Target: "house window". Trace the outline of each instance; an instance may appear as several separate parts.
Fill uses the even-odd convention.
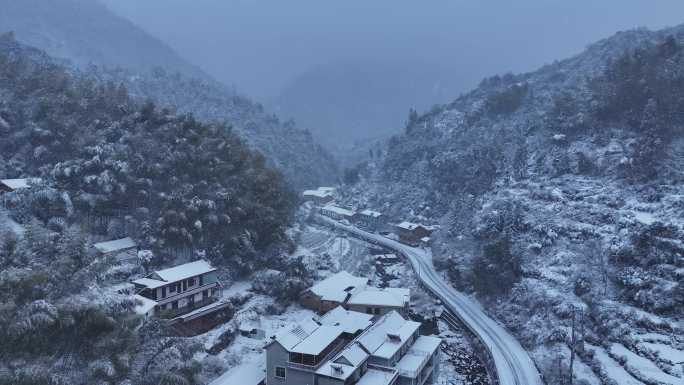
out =
[[[181,291],[181,283],[177,283],[176,286],[176,290],[179,294]]]
[[[178,301],[173,301],[172,304],[172,309],[178,309]]]
[[[203,293],[203,299],[205,299],[209,297],[209,292],[208,290],[204,290]]]
[[[369,314],[373,314],[373,308],[371,307],[367,307],[366,309],[366,313]]]
[[[380,308],[375,308],[374,310],[374,314],[379,315],[380,313]]]
[[[176,292],[176,284],[172,284],[174,285],[169,286],[169,292],[172,293]]]
[[[203,276],[200,276],[198,277],[199,281],[199,285],[202,286],[204,284],[203,281]]]
[[[188,281],[188,286],[194,286],[195,284],[195,280],[194,278],[190,278]]]
[[[166,292],[166,287],[162,287],[161,291],[162,293],[162,298],[166,298],[167,293]]]
[[[275,366],[275,377],[285,379],[286,377],[286,371],[285,367],[281,367],[277,366],[276,368]]]

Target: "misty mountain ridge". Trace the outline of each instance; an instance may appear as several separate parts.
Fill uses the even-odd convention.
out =
[[[622,32],[588,47],[585,52],[527,74],[496,76],[484,80],[478,88],[424,115],[412,115],[403,133],[391,139],[386,149],[359,171],[360,182],[347,189],[349,203],[383,210],[395,217],[439,223],[443,226],[432,247],[436,264],[450,277],[453,286],[477,294],[530,351],[548,382],[558,378],[556,357],[562,354],[569,363],[568,330],[580,310],[585,315],[586,349],[579,357],[591,369],[593,380],[609,384],[620,379],[606,377],[607,359],[620,361],[617,350],[650,359],[658,369],[651,373],[630,365],[623,366],[627,374],[645,383],[677,383],[675,362],[648,346],[648,332],[679,336],[667,344],[682,348],[684,296],[684,208],[680,197],[684,196],[684,71],[684,26],[654,32],[643,29]]]
[[[97,0],[0,0],[0,30],[4,32],[11,31],[15,32],[17,39],[29,45],[40,48],[53,57],[67,59],[80,68],[85,68],[91,64],[105,64],[112,67],[121,67],[145,73],[160,65],[170,71],[179,72],[187,76],[208,78],[198,67],[189,63],[163,42],[151,36],[131,22],[116,15]]]
[[[46,51],[49,55],[66,60],[94,79],[124,84],[132,96],[140,101],[151,99],[161,107],[167,107],[181,113],[191,113],[201,120],[216,122],[229,121],[233,130],[264,155],[268,161],[282,171],[289,182],[297,188],[328,184],[335,180],[338,171],[334,159],[318,145],[306,130],[299,129],[290,122],[284,122],[258,104],[211,78],[196,67],[186,61],[165,44],[128,21],[116,15],[96,0],[31,0],[19,2],[0,0],[0,30],[13,31],[18,40]]]
[[[338,156],[345,157],[350,148],[360,142],[386,138],[398,132],[404,124],[410,109],[424,110],[453,96],[469,82],[456,70],[432,63],[409,60],[402,62],[388,62],[381,59],[348,59],[337,62],[316,66],[306,71],[292,81],[272,103],[279,115],[294,118],[299,125],[310,130],[316,139]]]

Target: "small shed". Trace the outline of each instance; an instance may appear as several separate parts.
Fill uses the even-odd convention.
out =
[[[120,239],[97,243],[93,244],[93,248],[103,257],[114,257],[119,263],[128,262],[137,262],[138,260],[137,254],[138,250],[138,245],[131,237],[126,237]]]
[[[31,188],[31,186],[42,182],[40,178],[23,178],[21,179],[4,179],[0,180],[0,193],[5,192],[11,192]]]

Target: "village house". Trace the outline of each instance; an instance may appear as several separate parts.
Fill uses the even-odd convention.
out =
[[[404,221],[395,226],[399,241],[408,245],[415,246],[428,244],[430,241],[429,237],[435,229],[435,227],[418,224]]]
[[[216,269],[203,259],[193,262],[154,272],[146,277],[131,281],[135,286],[137,295],[154,302],[153,313],[163,318],[172,318],[192,311],[215,302],[220,297],[222,288],[217,278]],[[148,307],[152,304],[147,300],[145,305]]]
[[[334,188],[320,187],[315,190],[305,190],[302,194],[304,201],[312,201],[318,205],[324,205],[329,203],[334,200]]]
[[[7,192],[12,192],[25,189],[29,189],[33,185],[41,183],[41,178],[24,178],[22,179],[6,179],[0,180],[0,193]]]
[[[362,226],[368,229],[373,230],[379,230],[385,225],[386,221],[385,215],[379,212],[367,209],[359,212],[357,218],[357,222]]]
[[[23,178],[21,179],[6,179],[0,180],[0,194],[2,197],[2,206],[7,208],[7,200],[4,194],[29,189],[34,185],[42,182],[41,178]]]
[[[382,289],[369,286],[367,278],[356,277],[345,271],[341,271],[325,279],[302,293],[300,302],[305,306],[322,314],[340,305],[346,309],[378,316],[384,315],[394,310],[407,315],[410,303],[410,290],[403,288],[386,288]]]
[[[138,263],[138,250],[139,248],[136,242],[130,237],[126,237],[120,239],[97,243],[93,244],[93,248],[96,250],[100,257],[106,258],[109,257],[113,257],[117,262],[122,263],[127,262],[134,263]]]
[[[440,338],[419,335],[420,324],[403,318],[399,313],[392,311],[373,322],[367,314],[350,311],[337,307],[319,319],[308,320],[282,329],[266,346],[266,385],[295,385],[308,384],[331,385],[420,385],[431,383],[437,378]]]
[[[350,222],[350,223],[354,221],[356,217],[356,213],[351,210],[337,206],[329,204],[321,208],[320,211],[321,215],[337,220],[346,220]]]

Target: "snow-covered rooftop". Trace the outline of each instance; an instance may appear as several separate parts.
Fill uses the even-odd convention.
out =
[[[380,289],[368,286],[368,281],[366,278],[356,277],[345,271],[341,271],[323,280],[309,289],[313,293],[321,298],[321,300],[358,305],[371,305],[393,307],[402,307],[409,303],[410,297],[410,290],[401,288],[392,288]]]
[[[165,285],[169,283],[167,282],[150,278],[140,278],[133,281],[131,281],[135,284],[141,285],[151,289],[154,289]]]
[[[154,275],[167,282],[174,282],[208,273],[216,270],[210,263],[204,260],[199,260],[163,270],[155,271]]]
[[[104,242],[96,243],[92,246],[101,253],[106,254],[108,253],[120,251],[137,247],[137,243],[130,237]]]
[[[372,324],[373,315],[369,314],[346,310],[340,306],[338,306],[328,312],[319,319],[320,323],[324,325],[333,325],[337,324],[343,327],[345,333],[354,334],[359,331],[365,330],[369,326]]]
[[[13,190],[23,189],[30,188],[32,184],[36,184],[41,182],[41,178],[23,178],[21,179],[6,179],[0,180],[0,182]]]
[[[398,224],[397,227],[407,230],[412,231],[419,227],[425,227],[420,224],[419,224],[405,221]]]
[[[396,370],[381,370],[369,368],[365,374],[360,378],[356,385],[388,385],[395,379]]]
[[[372,316],[362,313],[345,310],[339,306],[327,313],[317,322],[312,319],[307,319],[294,325],[284,328],[275,336],[275,340],[281,344],[288,351],[314,355],[319,353],[343,333],[348,333],[352,334],[365,329],[370,325]]]
[[[310,196],[321,198],[332,197],[332,193],[330,192],[318,190],[306,190],[301,194],[305,197],[312,197]]]
[[[408,351],[395,366],[402,374],[406,374],[410,376],[414,376],[424,368],[429,359],[439,347],[442,341],[439,338],[431,336],[420,336],[414,343]]]
[[[141,303],[136,305],[134,309],[137,314],[141,315],[145,315],[157,305],[157,302],[152,300],[136,294],[132,297]]]
[[[332,205],[327,205],[322,208],[322,210],[327,211],[333,212],[341,216],[348,217],[352,217],[356,214],[352,211],[338,206]]]
[[[275,340],[283,346],[286,350],[290,351],[298,344],[311,335],[320,325],[310,319],[308,319],[297,324],[291,325],[283,329],[275,336]]]
[[[313,293],[318,296],[323,300],[329,301],[342,302],[346,299],[347,295],[358,288],[365,288],[369,280],[365,278],[356,277],[345,271],[340,271],[318,283],[309,289]]]
[[[358,340],[371,355],[383,358],[389,358],[399,349],[404,345],[412,334],[418,330],[420,323],[405,320],[398,312],[392,311],[381,318],[361,335]]]
[[[348,304],[359,305],[371,305],[391,307],[402,307],[408,304],[410,300],[410,290],[402,288],[388,288],[384,289],[370,288],[370,287],[353,294],[347,302]]]
[[[334,326],[322,325],[314,331],[306,338],[292,348],[291,351],[297,353],[312,355],[319,355],[324,349],[330,345],[344,332],[344,328],[340,326]]]
[[[439,347],[442,341],[440,338],[432,336],[420,336],[413,344],[410,350],[418,351],[423,352],[427,352],[431,354],[435,352]]]
[[[317,374],[335,378],[345,380],[360,366],[364,363],[369,356],[357,343],[352,343],[343,350],[334,358],[328,361],[316,371]]]
[[[381,217],[383,214],[379,212],[367,209],[361,211],[360,214],[364,216],[375,218]]]

